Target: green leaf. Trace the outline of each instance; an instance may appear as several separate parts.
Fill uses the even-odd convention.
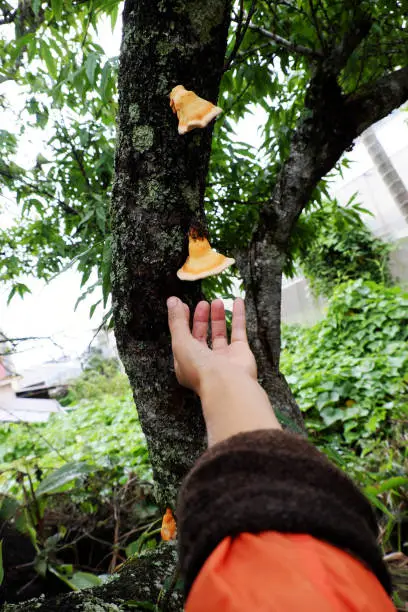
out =
[[[116,24],[118,16],[119,8],[119,1],[112,9],[110,17],[111,23],[111,28],[112,32],[114,31]]]
[[[7,304],[8,306],[13,297],[17,294],[22,298],[24,297],[25,293],[31,293],[31,291],[25,284],[21,283],[16,283],[12,288],[8,296],[7,300]]]
[[[12,61],[15,61],[20,55],[24,47],[30,43],[34,40],[34,33],[29,33],[16,39],[14,47],[10,52],[10,57]]]
[[[89,81],[91,85],[95,85],[95,73],[98,62],[98,56],[95,52],[91,52],[88,56],[85,63],[85,71]]]
[[[92,318],[94,314],[95,310],[99,304],[100,304],[102,300],[98,300],[97,302],[92,305],[91,304],[89,315],[90,318]]]
[[[9,496],[5,496],[2,501],[2,504],[0,510],[0,519],[5,521],[9,520],[15,516],[17,511],[21,506],[20,502],[14,498]]]
[[[56,18],[60,19],[62,15],[63,1],[64,0],[51,0],[51,7]]]
[[[365,487],[364,492],[368,495],[378,495],[385,492],[402,488],[408,488],[408,477],[400,477],[392,477],[376,485]]]
[[[133,556],[139,553],[139,551],[141,544],[144,539],[142,534],[142,536],[141,537],[134,541],[133,541],[127,545],[125,551],[126,555],[128,558]]]
[[[28,519],[27,512],[26,508],[21,508],[16,514],[14,522],[16,529],[21,533],[28,533],[28,529],[29,525]]]
[[[382,513],[390,519],[394,521],[394,517],[390,511],[385,504],[374,495],[370,495],[366,493],[367,498],[368,498],[372,505],[379,509]]]
[[[52,78],[55,79],[57,78],[57,65],[55,60],[52,55],[49,47],[47,43],[43,40],[40,41],[41,56],[44,60],[46,64],[49,73]]]
[[[95,468],[84,462],[70,462],[52,472],[44,479],[42,481],[36,490],[36,495],[40,496],[45,494],[54,493],[59,490],[67,484],[78,478],[91,473]]]
[[[109,82],[109,78],[111,73],[111,65],[109,61],[109,59],[105,64],[102,70],[101,77],[100,88],[100,92],[103,100],[107,99],[106,98],[107,88]]]
[[[78,590],[95,587],[96,586],[100,586],[103,582],[99,576],[86,572],[77,571],[69,579],[70,583]]]
[[[38,555],[35,560],[34,565],[34,569],[40,576],[45,577],[47,572],[48,566],[47,560],[42,556]]]
[[[42,2],[42,0],[32,0],[32,5],[31,3],[32,9],[33,11],[36,16],[38,16],[41,6]]]

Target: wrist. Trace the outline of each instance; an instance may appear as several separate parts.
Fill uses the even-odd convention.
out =
[[[254,377],[244,369],[233,365],[229,367],[212,368],[206,372],[202,379],[199,393],[207,429],[208,441],[209,446],[241,432],[262,429],[279,429],[280,427],[272,408],[267,395]]]
[[[236,387],[238,379],[240,381],[247,379],[255,380],[243,369],[233,365],[217,367],[217,364],[212,364],[202,369],[199,380],[199,384],[197,392],[202,402],[208,397],[226,390],[231,386]]]

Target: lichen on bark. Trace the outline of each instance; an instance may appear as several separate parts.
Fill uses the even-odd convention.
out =
[[[205,431],[199,403],[192,393],[181,388],[175,381],[167,323],[166,298],[174,293],[192,305],[201,298],[200,283],[181,283],[175,275],[187,254],[187,233],[192,220],[203,218],[203,202],[211,143],[212,127],[182,136],[178,136],[177,119],[169,106],[169,92],[179,83],[216,103],[224,62],[230,11],[229,0],[126,0],[124,11],[124,25],[119,74],[119,111],[115,182],[112,201],[113,262],[112,281],[113,306],[117,344],[131,384],[141,424],[147,439],[159,503],[163,507],[174,506],[181,480],[205,446]]]
[[[17,604],[5,604],[1,612],[123,612],[135,609],[131,602],[140,601],[156,603],[159,597],[166,599],[166,612],[181,612],[183,608],[183,594],[176,588],[168,590],[168,584],[172,584],[174,575],[177,570],[177,554],[174,543],[160,545],[157,549],[145,553],[136,559],[130,559],[125,565],[120,574],[115,576],[111,581],[101,586],[76,592],[66,593],[46,599],[42,597]]]

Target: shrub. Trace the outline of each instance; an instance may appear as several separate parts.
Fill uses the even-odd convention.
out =
[[[329,303],[326,318],[310,328],[286,327],[283,333],[282,369],[307,419],[309,430],[316,438],[327,433],[341,435],[341,440],[362,450],[372,439],[384,434],[392,414],[408,409],[408,295],[398,288],[386,288],[369,281],[358,280],[338,287]]]
[[[303,272],[309,282],[314,294],[329,297],[340,283],[350,280],[363,279],[390,285],[391,279],[388,260],[391,246],[375,237],[361,219],[360,213],[365,211],[359,205],[354,203],[352,198],[346,207],[339,206],[335,200],[327,202],[319,209],[311,213],[306,220],[308,226],[313,228],[310,240],[302,251],[300,261]]]
[[[329,302],[326,318],[312,327],[284,326],[281,367],[304,414],[308,431],[314,443],[363,487],[366,494],[378,510],[382,529],[382,543],[385,550],[396,549],[401,551],[407,538],[408,506],[408,295],[398,288],[387,288],[370,281],[359,280],[338,286]]]

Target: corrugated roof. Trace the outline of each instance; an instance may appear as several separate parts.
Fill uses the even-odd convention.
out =
[[[0,387],[0,422],[42,422],[47,421],[51,413],[60,412],[64,412],[57,400],[50,399],[36,399],[20,398],[16,397],[10,383]]]

